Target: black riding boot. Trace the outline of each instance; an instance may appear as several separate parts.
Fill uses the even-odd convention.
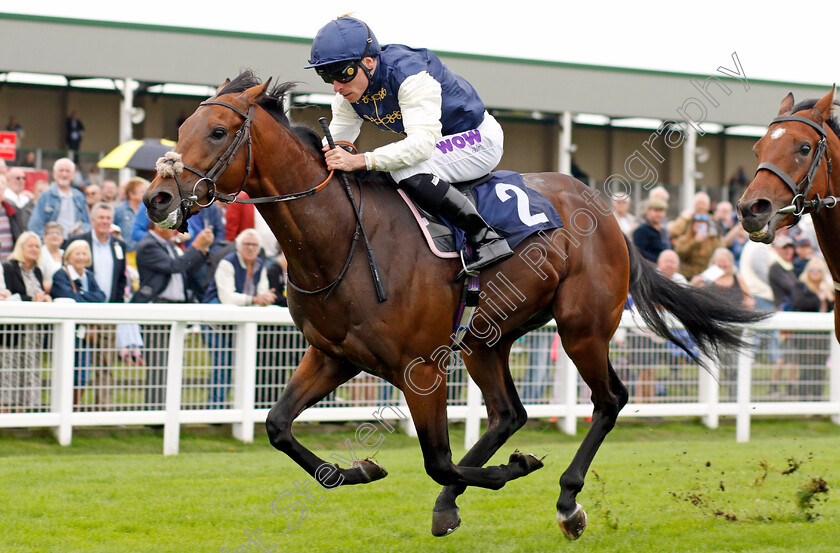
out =
[[[428,211],[438,213],[465,232],[467,241],[474,251],[465,262],[465,267],[456,275],[456,280],[461,280],[469,273],[478,272],[483,268],[512,256],[513,252],[505,240],[488,225],[477,211],[474,205],[460,192],[446,182],[428,174],[420,174],[404,179],[399,183],[419,205]]]

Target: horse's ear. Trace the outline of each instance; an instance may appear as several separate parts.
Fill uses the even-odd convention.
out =
[[[271,82],[271,77],[269,77],[263,84],[252,87],[245,91],[244,94],[251,98],[251,101],[256,101],[260,97],[266,94]]]
[[[221,92],[223,88],[224,88],[231,82],[229,78],[227,78],[224,83],[223,83],[218,87],[216,91],[216,95],[219,95]]]
[[[794,98],[792,93],[790,93],[781,101],[780,109],[777,115],[778,117],[791,115],[794,104]]]
[[[819,100],[812,109],[815,115],[819,118],[821,118],[821,122],[830,118],[833,110],[835,109],[836,85],[834,85],[829,93]]]

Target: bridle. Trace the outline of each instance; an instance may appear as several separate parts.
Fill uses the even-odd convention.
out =
[[[247,113],[232,104],[218,100],[205,100],[199,106],[219,105],[230,109],[242,117],[243,121],[227,148],[218,159],[211,169],[206,172],[183,163],[183,168],[198,176],[199,180],[195,182],[191,194],[184,197],[179,177],[181,170],[171,170],[171,176],[175,179],[181,201],[179,205],[182,216],[182,232],[185,232],[186,221],[192,215],[190,208],[194,205],[204,208],[208,207],[217,200],[228,204],[233,203],[256,204],[281,202],[294,200],[312,195],[326,186],[332,178],[335,171],[331,171],[323,182],[307,190],[283,195],[254,198],[238,198],[249,181],[253,166],[252,140],[250,131],[255,109],[255,104],[250,105]],[[247,162],[245,175],[237,192],[232,195],[219,192],[217,188],[217,180],[233,162],[244,145],[247,145]],[[198,187],[201,182],[206,182],[208,201],[203,204],[199,202],[197,192]],[[162,158],[164,163],[173,167],[176,157]],[[159,176],[164,177],[160,169],[158,169]]]
[[[776,117],[770,124],[792,121],[804,123],[816,130],[820,137],[817,143],[811,163],[804,177],[797,184],[789,174],[774,164],[769,162],[760,163],[756,171],[756,176],[760,170],[767,170],[779,177],[789,188],[794,196],[790,205],[779,210],[779,214],[792,214],[798,223],[805,211],[809,209],[814,213],[823,207],[834,208],[840,199],[831,195],[821,199],[817,194],[813,200],[806,199],[813,185],[813,179],[824,157],[826,159],[827,177],[830,176],[832,168],[830,159],[827,152],[827,142],[825,124],[820,125],[811,120],[800,116],[793,115]]]
[[[231,109],[243,118],[243,122],[230,144],[211,169],[205,173],[182,162],[180,154],[170,152],[156,163],[158,174],[163,178],[170,176],[175,179],[181,201],[179,206],[182,216],[180,232],[187,232],[187,221],[192,214],[190,209],[194,204],[204,209],[217,200],[227,203],[260,204],[290,201],[310,196],[322,189],[331,181],[334,174],[332,169],[323,182],[305,191],[281,195],[256,198],[238,198],[248,182],[253,168],[253,156],[250,130],[253,119],[255,104],[250,105],[247,113],[229,103],[218,100],[206,100],[199,106],[218,105]],[[386,301],[387,298],[362,221],[361,213],[364,205],[363,187],[359,187],[360,199],[358,207],[352,194],[346,175],[342,172],[342,178],[345,190],[352,205],[356,219],[356,227],[347,259],[337,278],[327,285],[315,290],[306,290],[296,285],[287,277],[288,284],[298,292],[308,295],[315,295],[327,292],[323,299],[326,300],[343,280],[349,269],[360,235],[364,240],[379,302]],[[247,143],[248,148],[248,158],[245,176],[237,192],[231,195],[217,191],[217,180],[233,162],[240,149]],[[178,175],[185,169],[200,177],[193,187],[192,193],[188,197],[183,196],[182,187]],[[206,204],[199,203],[197,193],[198,184],[202,182],[207,182],[207,195],[209,199]],[[334,149],[335,145],[322,117],[322,122],[329,145]],[[350,146],[355,154],[355,149],[352,144],[342,143]]]
[[[229,203],[236,201],[236,197],[241,193],[248,181],[252,170],[252,142],[250,130],[253,119],[255,105],[251,104],[247,113],[229,103],[216,100],[206,100],[199,106],[214,105],[219,105],[229,108],[244,118],[243,122],[225,151],[210,170],[205,173],[195,168],[185,164],[184,168],[197,175],[199,179],[194,185],[192,193],[188,200],[202,208],[210,206],[216,199]],[[241,148],[247,143],[248,162],[244,178],[237,192],[232,196],[217,191],[216,181],[234,161]],[[196,193],[197,187],[202,181],[207,181],[207,194],[210,200],[205,204],[199,204]]]

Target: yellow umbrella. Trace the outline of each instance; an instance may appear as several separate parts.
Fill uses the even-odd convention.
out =
[[[126,168],[145,170],[154,170],[157,159],[175,147],[176,142],[169,140],[148,138],[140,140],[132,140],[119,145],[96,164],[101,168],[121,169]]]

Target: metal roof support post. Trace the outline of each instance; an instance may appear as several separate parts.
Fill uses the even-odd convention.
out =
[[[571,155],[573,151],[571,138],[572,132],[572,114],[568,111],[564,111],[561,115],[561,128],[559,140],[558,173],[571,175]]]
[[[120,104],[119,131],[119,145],[133,139],[132,114],[134,99],[134,88],[137,82],[127,76],[123,81],[122,100]],[[132,170],[125,168],[119,170],[119,183],[123,183],[132,177]]]
[[[695,128],[688,121],[684,125],[684,132],[685,138],[683,144],[683,179],[680,197],[680,211],[689,210],[693,210],[693,200],[696,189],[696,160],[697,136]]]

